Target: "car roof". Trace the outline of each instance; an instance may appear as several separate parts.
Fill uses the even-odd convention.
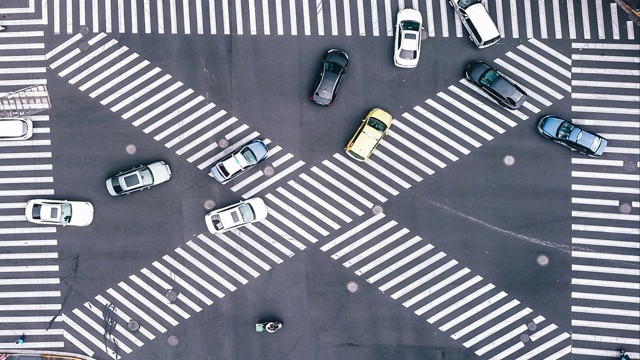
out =
[[[485,41],[501,35],[490,15],[484,6],[481,2],[479,2],[468,7],[465,11],[468,16],[471,20],[480,36]]]

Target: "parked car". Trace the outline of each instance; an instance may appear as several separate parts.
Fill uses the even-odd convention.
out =
[[[507,78],[500,72],[489,65],[481,61],[474,61],[468,65],[465,71],[465,75],[466,79],[478,87],[495,100],[502,106],[511,109],[518,109],[527,99],[527,94],[519,87]]]
[[[394,63],[397,67],[412,68],[416,67],[419,61],[422,38],[422,15],[418,10],[410,9],[404,9],[398,12],[395,30],[395,40]]]
[[[219,209],[212,211],[205,216],[205,223],[210,233],[220,233],[246,225],[255,222],[263,220],[268,216],[267,208],[262,198],[256,197]]]
[[[543,136],[557,143],[579,152],[583,154],[595,157],[602,155],[607,146],[608,141],[597,134],[572,123],[571,120],[566,120],[554,115],[549,115],[542,118],[537,125],[538,132]]]
[[[376,108],[370,111],[348,144],[345,149],[346,153],[352,158],[359,161],[364,161],[369,158],[390,127],[393,119],[391,115],[382,109]]]
[[[0,118],[0,141],[19,140],[25,140],[31,138],[33,133],[33,125],[31,120],[24,118]]]
[[[88,226],[93,221],[94,213],[94,209],[91,203],[87,202],[59,200],[33,199],[26,202],[25,213],[26,219],[30,222],[39,224],[54,225]]]
[[[253,140],[224,157],[211,166],[210,173],[220,184],[225,184],[256,165],[257,164],[267,158],[269,150],[266,144],[261,140]]]
[[[327,106],[332,104],[337,94],[341,82],[345,75],[348,64],[348,57],[346,53],[337,49],[332,49],[327,52],[322,61],[320,72],[314,85],[312,94],[310,98],[312,101],[320,105]]]
[[[468,32],[470,38],[478,48],[485,48],[498,42],[501,37],[500,33],[495,23],[480,0],[449,0],[449,3],[460,18],[462,23]]]
[[[116,196],[128,194],[150,188],[151,187],[168,181],[172,175],[170,168],[164,161],[159,161],[146,165],[142,165],[132,168],[131,170],[123,171],[111,177],[106,180],[106,186],[108,191],[111,196]]]

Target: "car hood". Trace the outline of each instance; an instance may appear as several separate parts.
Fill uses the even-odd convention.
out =
[[[85,202],[72,202],[72,211],[71,220],[67,225],[80,226],[86,226],[92,223],[94,216],[94,209],[91,203]]]
[[[169,167],[166,163],[160,162],[155,162],[146,166],[151,170],[154,180],[154,185],[156,185],[168,181],[171,177],[171,171]]]
[[[365,127],[356,139],[352,146],[352,151],[366,158],[369,153],[376,145],[379,140],[383,134],[376,130],[370,127],[365,125]]]
[[[268,211],[265,203],[263,199],[262,199],[258,197],[257,198],[253,198],[248,200],[247,202],[251,205],[254,211],[256,217],[255,221],[259,221],[264,219],[268,216]]]

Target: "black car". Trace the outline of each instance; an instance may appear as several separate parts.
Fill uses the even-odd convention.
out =
[[[527,99],[526,93],[515,84],[509,80],[498,71],[482,61],[474,61],[467,66],[465,72],[466,79],[477,86],[494,99],[502,106],[511,109],[518,109]]]
[[[323,59],[320,73],[315,83],[312,94],[310,98],[312,101],[320,105],[327,106],[331,105],[336,95],[341,82],[345,74],[348,63],[348,58],[347,54],[337,49],[330,49]]]
[[[573,124],[570,120],[566,120],[553,115],[542,117],[537,127],[538,132],[543,136],[555,142],[568,147],[583,154],[595,157],[602,155],[608,144],[607,140],[597,134]]]

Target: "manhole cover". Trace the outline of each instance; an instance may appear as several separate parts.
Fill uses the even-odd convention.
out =
[[[275,168],[271,165],[267,165],[264,169],[263,172],[265,176],[272,176],[275,172]]]
[[[169,345],[174,347],[178,345],[179,344],[179,340],[176,335],[171,335],[170,337],[169,335],[168,341],[167,339]]]
[[[131,144],[126,146],[126,153],[130,155],[132,155],[136,153],[137,149],[135,145]]]
[[[629,161],[624,161],[624,163],[623,165],[625,170],[630,171],[634,171],[637,169],[637,165],[636,162],[627,160]]]
[[[88,27],[83,25],[84,26],[80,26],[80,32],[83,36],[89,34],[89,29]]]
[[[628,203],[623,203],[619,205],[619,209],[620,213],[626,214],[630,214],[632,210],[632,205]]]
[[[166,297],[169,301],[171,303],[175,302],[177,300],[178,294],[177,292],[173,290],[169,290],[165,295]]]
[[[78,48],[82,51],[87,51],[90,47],[90,46],[87,41],[82,41],[78,44]]]
[[[218,141],[218,146],[223,149],[228,147],[229,145],[229,144],[228,140],[224,139],[222,139]]]
[[[354,281],[349,281],[346,286],[348,291],[351,293],[355,293],[358,289],[359,285]]]
[[[207,210],[212,210],[215,206],[215,201],[211,199],[209,199],[204,202],[204,208]]]
[[[507,166],[511,166],[515,164],[515,157],[512,155],[507,155],[503,157],[503,163]]]
[[[543,255],[539,255],[537,259],[537,263],[541,266],[547,266],[549,263],[549,259],[547,255],[541,254]]]
[[[526,334],[522,334],[521,336],[520,334],[520,338],[521,342],[526,343],[530,341],[530,339],[529,335]]]
[[[130,320],[127,326],[129,330],[134,332],[139,330],[140,326],[138,322],[134,320]]]
[[[531,322],[527,324],[528,329],[531,331],[535,331],[537,327],[537,324],[533,323],[535,322]]]
[[[384,209],[383,208],[381,205],[374,205],[371,210],[374,215],[376,215],[382,213]]]

